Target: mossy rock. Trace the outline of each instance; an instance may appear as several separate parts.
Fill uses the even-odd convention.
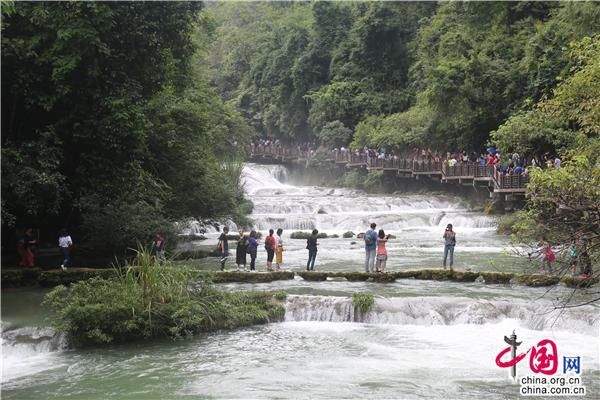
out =
[[[46,287],[52,287],[60,285],[69,285],[72,283],[86,280],[95,277],[107,278],[113,276],[115,272],[115,270],[111,268],[70,268],[63,272],[61,269],[48,271],[44,271],[39,274],[38,281],[41,286]]]
[[[473,282],[478,278],[480,274],[475,272],[460,272],[454,271],[450,279],[453,281],[462,282]]]
[[[348,273],[346,272],[328,272],[328,277],[333,278],[345,278],[345,275]]]
[[[387,236],[388,240],[390,239],[394,239],[398,238],[396,236],[392,234],[388,234]]]
[[[394,273],[396,277],[396,279],[404,279],[415,278],[416,274],[417,276],[418,271],[399,271]]]
[[[297,274],[307,281],[324,281],[328,278],[328,273],[324,272],[305,271],[303,272],[298,272]]]
[[[260,273],[252,272],[230,271],[232,272],[213,272],[215,273],[205,272],[198,274],[202,277],[210,279],[213,283],[229,283],[233,282],[252,283],[258,283],[271,282],[277,280],[288,280],[294,278],[294,273],[290,271],[284,271]]]
[[[599,282],[598,278],[588,278],[580,276],[562,276],[561,280],[567,287],[572,288],[586,288],[598,283]]]
[[[345,238],[351,238],[356,235],[352,232],[350,231],[346,231],[348,232],[343,233],[342,237]]]
[[[450,270],[426,269],[424,270],[419,270],[415,272],[414,278],[424,280],[450,280],[454,272]]]
[[[354,282],[360,281],[364,281],[368,280],[371,276],[371,274],[370,273],[360,272],[349,272],[351,273],[346,273],[344,277],[349,281]]]
[[[510,273],[488,272],[481,272],[479,275],[481,276],[486,284],[508,284],[515,275],[516,274]]]
[[[330,238],[339,238],[339,235],[338,234],[334,234],[330,236],[328,237]]]
[[[318,209],[317,214],[327,214],[327,213],[322,207]]]
[[[357,236],[358,239],[363,239],[365,234],[363,233],[359,233]]]
[[[291,239],[307,239],[312,236],[311,232],[307,232],[298,231],[294,232],[290,235]],[[326,233],[317,233],[317,238],[321,239],[326,238],[328,237]]]
[[[515,282],[526,286],[533,287],[542,287],[556,285],[560,281],[560,277],[551,275],[545,275],[534,274],[530,275],[519,275],[515,276]]]
[[[373,282],[382,283],[391,283],[396,281],[396,274],[392,273],[373,273],[371,275]]]
[[[3,267],[1,269],[1,281],[2,287],[17,287],[31,285],[37,285],[37,281],[41,270],[40,268],[20,267],[11,268]]]

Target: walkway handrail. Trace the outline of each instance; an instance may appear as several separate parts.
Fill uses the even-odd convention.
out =
[[[400,159],[396,156],[392,157],[381,158],[377,155],[372,157],[364,153],[357,153],[350,150],[341,151],[336,149],[331,152],[331,157],[327,160],[348,166],[365,167],[372,169],[378,169],[395,170],[406,173],[432,175],[441,173],[442,179],[446,180],[450,178],[459,179],[473,179],[477,178],[492,179],[495,189],[504,190],[525,189],[529,181],[528,176],[518,175],[504,175],[495,165],[480,165],[474,162],[465,162],[451,166],[445,161]],[[290,147],[279,145],[253,145],[250,150],[251,157],[272,157],[282,161],[294,159],[308,159],[312,156],[310,150],[303,150],[299,147]]]

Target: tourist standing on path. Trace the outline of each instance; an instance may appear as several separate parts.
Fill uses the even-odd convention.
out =
[[[239,230],[239,239],[237,240],[236,253],[236,260],[237,270],[240,270],[241,267],[245,272],[246,268],[246,258],[248,243],[248,238],[244,234],[243,230]]]
[[[540,244],[542,251],[544,255],[544,260],[541,268],[539,272],[544,273],[546,272],[546,268],[547,266],[549,274],[553,274],[552,263],[555,261],[556,257],[553,250],[551,246],[544,236],[541,238]]]
[[[318,229],[313,229],[311,236],[307,240],[307,244],[306,248],[308,252],[307,271],[313,271],[317,253],[317,249],[318,243],[317,244],[318,233]]]
[[[228,242],[227,235],[229,232],[229,228],[224,226],[222,234],[219,236],[218,243],[218,251],[219,249],[221,260],[220,258],[221,267],[221,271],[224,271],[226,262],[228,257]]]
[[[376,272],[385,272],[386,263],[387,259],[387,254],[386,243],[388,240],[383,229],[378,232],[377,244],[376,263]]]
[[[569,248],[569,257],[570,259],[569,264],[571,267],[571,275],[574,276],[578,275],[577,266],[577,257],[578,259],[577,250],[577,246],[576,241],[577,240],[573,239]]]
[[[70,251],[73,244],[70,235],[68,235],[66,229],[62,229],[59,233],[58,245],[61,252],[62,258],[61,270],[66,271],[67,267],[70,266]]]
[[[456,244],[456,237],[453,228],[452,224],[448,224],[444,233],[443,238],[445,241],[444,252],[443,265],[444,269],[446,269],[448,254],[449,256],[449,265],[452,270],[453,264],[453,260],[454,248]]]
[[[365,247],[365,255],[366,253],[365,262],[365,272],[374,272],[374,265],[376,256],[377,238],[377,232],[375,232],[376,224],[371,222],[370,228],[366,231],[364,235]]]
[[[159,262],[165,261],[166,259],[165,252],[164,247],[165,249],[165,241],[160,234],[157,233],[154,240],[152,244],[152,252],[153,254]]]
[[[270,228],[269,232],[269,236],[265,239],[265,249],[267,253],[267,269],[268,273],[273,271],[272,264],[274,256],[275,251],[276,243],[274,236],[274,230]]]
[[[26,229],[22,240],[18,243],[19,253],[21,254],[21,258],[20,265],[28,267],[34,267],[34,256],[32,247],[38,243],[34,240],[32,232],[32,228]]]
[[[256,271],[255,264],[257,253],[258,242],[256,238],[257,234],[253,229],[250,233],[248,240],[247,251],[251,258],[250,267],[250,271]]]
[[[282,237],[283,229],[279,228],[276,233],[277,234],[276,239],[276,252],[275,256],[276,260],[275,259],[276,265],[276,271],[280,271],[280,267],[282,263],[283,243]]]

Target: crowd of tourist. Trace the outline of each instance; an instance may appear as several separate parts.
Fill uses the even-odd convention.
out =
[[[560,169],[562,161],[558,156],[547,152],[523,156],[516,152],[509,154],[503,158],[498,150],[492,146],[481,152],[463,150],[457,151],[448,151],[444,152],[437,149],[413,148],[402,151],[383,146],[376,148],[365,146],[361,148],[353,148],[343,146],[329,150],[325,149],[315,141],[299,143],[292,145],[283,144],[279,139],[261,138],[252,144],[252,153],[258,149],[267,153],[282,149],[295,152],[299,155],[310,158],[321,152],[329,153],[332,159],[339,160],[348,159],[351,155],[368,159],[391,161],[406,160],[431,163],[446,163],[450,167],[466,164],[472,164],[480,166],[494,166],[498,172],[504,175],[513,175],[528,176],[531,167]]]
[[[388,255],[386,245],[391,235],[386,235],[383,229],[376,231],[377,224],[371,223],[369,228],[361,235],[365,245],[365,272],[385,272]],[[256,271],[256,260],[260,241],[257,237],[257,232],[253,229],[247,236],[244,231],[240,230],[238,239],[236,239],[236,262],[237,271]],[[271,228],[267,237],[262,242],[267,256],[266,267],[266,272],[280,271],[283,263],[284,242],[282,236],[284,230],[280,228],[275,231]],[[308,252],[308,259],[306,265],[306,271],[314,271],[316,258],[318,250],[318,230],[314,229],[306,242],[306,248]],[[449,266],[453,266],[454,247],[456,243],[456,237],[449,223],[443,236],[445,243],[443,265],[445,269],[449,255]],[[226,262],[229,256],[228,243],[229,228],[225,227],[218,240],[218,250],[220,254],[220,269],[224,272]],[[248,254],[250,258],[249,269],[247,269],[247,258]],[[275,266],[272,265],[275,258]]]

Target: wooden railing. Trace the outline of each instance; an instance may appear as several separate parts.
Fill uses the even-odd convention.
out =
[[[356,167],[366,167],[370,169],[376,169],[395,170],[416,175],[434,175],[441,174],[442,180],[459,179],[473,179],[486,180],[494,183],[495,190],[510,192],[524,192],[529,180],[527,176],[517,175],[506,175],[501,173],[499,169],[492,165],[482,165],[472,162],[465,162],[450,167],[446,161],[402,159],[398,157],[385,158],[371,157],[366,154],[346,151],[333,150],[330,155],[329,161]],[[311,152],[297,148],[271,145],[267,146],[257,145],[250,149],[251,157],[270,157],[281,161],[297,159],[307,159],[311,157]]]
[[[494,174],[495,187],[500,190],[504,190],[525,189],[530,179],[526,176],[520,175],[507,175],[500,173],[499,169],[495,169]]]

